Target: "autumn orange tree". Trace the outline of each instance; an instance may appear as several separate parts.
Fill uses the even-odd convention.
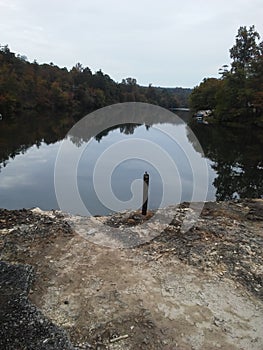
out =
[[[78,118],[94,110],[114,103],[131,101],[148,102],[160,105],[167,108],[177,107],[178,103],[175,92],[160,88],[139,86],[135,78],[129,78],[125,79],[120,83],[113,81],[110,76],[104,73],[100,70],[94,73],[87,67],[82,66],[79,62],[70,70],[66,68],[60,68],[52,63],[48,64],[38,64],[36,60],[32,63],[28,62],[25,56],[16,55],[9,50],[8,46],[0,46],[0,113],[7,118],[11,116],[16,116],[26,111],[31,110],[56,114],[63,113],[68,113]]]

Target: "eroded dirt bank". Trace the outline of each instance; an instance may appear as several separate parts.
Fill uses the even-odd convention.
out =
[[[137,213],[123,213],[109,217],[87,218],[65,217],[58,212],[47,212],[24,210],[16,211],[0,210],[0,243],[1,255],[0,276],[0,349],[7,349],[194,349],[263,349],[263,200],[244,200],[205,204],[201,215],[189,231],[183,233],[181,226],[184,216],[191,211],[186,203],[168,210],[174,213],[173,219],[162,233],[140,245],[134,244],[129,248],[107,243],[119,241],[117,235],[106,237],[100,230],[101,225],[120,229],[120,232],[136,232],[136,237],[151,231],[151,224],[141,229],[144,219]],[[107,245],[96,244],[105,240]],[[75,227],[81,227],[81,234]],[[131,242],[133,237],[125,240]]]

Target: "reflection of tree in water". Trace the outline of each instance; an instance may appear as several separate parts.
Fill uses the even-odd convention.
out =
[[[78,129],[76,134],[73,133],[75,132],[71,130],[71,134],[69,136],[70,141],[75,145],[78,147],[82,146],[83,143],[87,143],[93,136],[97,143],[101,141],[103,137],[107,137],[110,132],[113,131],[118,130],[122,133],[128,135],[132,135],[137,127],[141,126],[141,124],[129,123],[125,124],[118,124],[106,129],[99,133],[95,136],[86,132],[86,131],[84,127],[82,131]],[[146,125],[145,126],[146,130],[149,130],[150,126]]]
[[[122,124],[116,125],[110,128],[106,129],[102,132],[95,136],[96,141],[100,142],[102,138],[108,135],[109,133],[110,132],[119,129],[121,133],[128,135],[132,135],[137,127],[141,126],[141,124],[129,123],[125,124]],[[146,130],[149,130],[149,126],[145,124]]]
[[[263,197],[263,158],[262,154],[263,146],[263,129],[233,129],[216,126],[195,124],[190,127],[202,146],[205,156],[213,162],[212,167],[218,175],[213,184],[216,188],[216,198],[219,200],[225,200],[233,198],[237,194],[241,197]],[[38,148],[42,143],[51,144],[64,139],[65,136],[75,123],[71,117],[57,116],[50,117],[37,115],[39,116],[27,116],[9,122],[1,121],[0,134],[0,169],[8,164],[8,160],[26,152],[31,147],[35,144]],[[142,124],[133,123],[115,125],[98,134],[95,138],[98,142],[111,131],[119,129],[123,133],[129,135],[134,133],[135,129]],[[70,135],[70,139],[76,146],[80,146],[83,142],[87,142],[95,134],[92,134],[92,127],[90,134],[85,128],[77,131],[76,135],[74,134]],[[198,146],[189,132],[188,136],[189,140],[198,151]],[[145,126],[148,131],[150,123]]]
[[[1,122],[0,135],[0,170],[8,164],[10,159],[14,159],[17,155],[26,153],[27,150],[35,144],[39,148],[42,142],[48,145],[63,140],[68,132],[75,123],[74,119],[70,117],[50,117],[38,115],[39,116],[26,116],[22,117],[18,120],[8,121],[8,124],[4,121]],[[128,135],[133,134],[137,127],[141,126],[141,124],[130,123],[128,124],[121,124],[105,130],[97,135],[95,138],[98,142],[111,131],[119,129],[121,133]],[[87,134],[84,129],[83,135],[79,136],[75,135],[69,135],[70,139],[78,148],[85,142],[89,141],[91,135],[85,135]],[[149,126],[145,125],[146,129],[148,130]]]
[[[263,129],[233,129],[215,126],[208,126],[197,124],[193,124],[191,128],[201,145],[203,149],[205,157],[209,158],[213,163],[212,167],[218,175],[213,184],[216,188],[216,200],[228,200],[239,196],[242,198],[250,197],[259,198],[263,196],[263,158],[262,154],[263,144]],[[194,147],[197,146],[192,142],[190,134],[188,136]]]
[[[56,116],[48,117],[50,116],[32,115],[25,115],[17,119],[7,121],[1,121],[0,136],[0,170],[7,165],[10,159],[14,159],[17,155],[26,153],[27,150],[34,145],[39,148],[42,142],[48,145],[64,139],[65,135],[75,122],[71,117],[59,116],[61,117]]]

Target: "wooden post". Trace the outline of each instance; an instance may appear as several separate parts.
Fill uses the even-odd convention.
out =
[[[147,214],[148,198],[149,179],[149,175],[146,171],[143,177],[143,182],[144,180],[143,187],[143,198],[142,211],[142,215],[146,215]]]

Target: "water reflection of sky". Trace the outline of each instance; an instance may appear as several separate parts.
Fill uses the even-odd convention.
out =
[[[24,207],[28,208],[38,206],[44,209],[58,208],[57,207],[56,199],[54,189],[54,167],[57,151],[59,147],[59,142],[49,145],[42,143],[38,149],[35,145],[30,148],[23,154],[19,154],[15,158],[10,160],[6,167],[2,168],[0,174],[0,206],[9,209],[23,208]]]
[[[155,166],[141,159],[132,158],[117,164],[112,163],[116,155],[104,159],[103,167],[105,180],[109,175],[107,169],[113,168],[111,183],[113,194],[121,201],[129,201],[133,194],[139,198],[137,202],[140,203],[142,183],[136,180],[141,180],[146,169],[150,175],[149,207],[154,208],[159,207],[163,194],[163,186],[170,187],[172,195],[174,187],[179,186],[181,190],[180,196],[176,198],[172,196],[166,195],[165,206],[180,201],[191,201],[193,186],[193,169],[191,169],[192,159],[197,165],[194,170],[199,178],[202,178],[202,167],[198,168],[198,164],[204,161],[202,155],[194,149],[187,136],[186,126],[182,124],[177,125],[167,124],[162,124],[162,130],[158,130],[158,125],[152,127],[147,131],[145,126],[136,127],[133,134],[128,135],[121,133],[118,129],[110,131],[108,135],[101,138],[100,143],[93,139],[88,143],[81,146],[83,152],[78,164],[77,175],[78,186],[81,197],[91,214],[105,214],[109,212],[106,206],[102,205],[97,197],[93,184],[93,171],[97,161],[109,148],[123,141],[141,139],[156,144],[173,159],[179,174],[179,179],[172,173],[168,173],[165,165],[161,170],[165,175],[168,183],[162,184],[163,175],[158,172]],[[24,154],[20,154],[10,160],[7,166],[1,169],[0,176],[0,206],[11,209],[37,206],[45,210],[58,208],[54,186],[54,168],[57,154],[61,141],[50,145],[41,144],[39,148],[35,146],[28,149]],[[209,186],[206,200],[215,200],[215,189],[212,184],[216,174],[209,165]],[[77,147],[69,141],[69,158],[74,157]],[[206,189],[200,180],[198,190],[201,195]],[[185,154],[185,150],[191,154],[191,163]],[[65,172],[62,182],[66,179],[67,175]],[[133,150],[136,154],[136,143]],[[138,142],[138,154],[140,145]],[[171,133],[172,137],[166,134]],[[157,164],[160,159],[156,159]],[[134,188],[131,187],[134,182]]]

